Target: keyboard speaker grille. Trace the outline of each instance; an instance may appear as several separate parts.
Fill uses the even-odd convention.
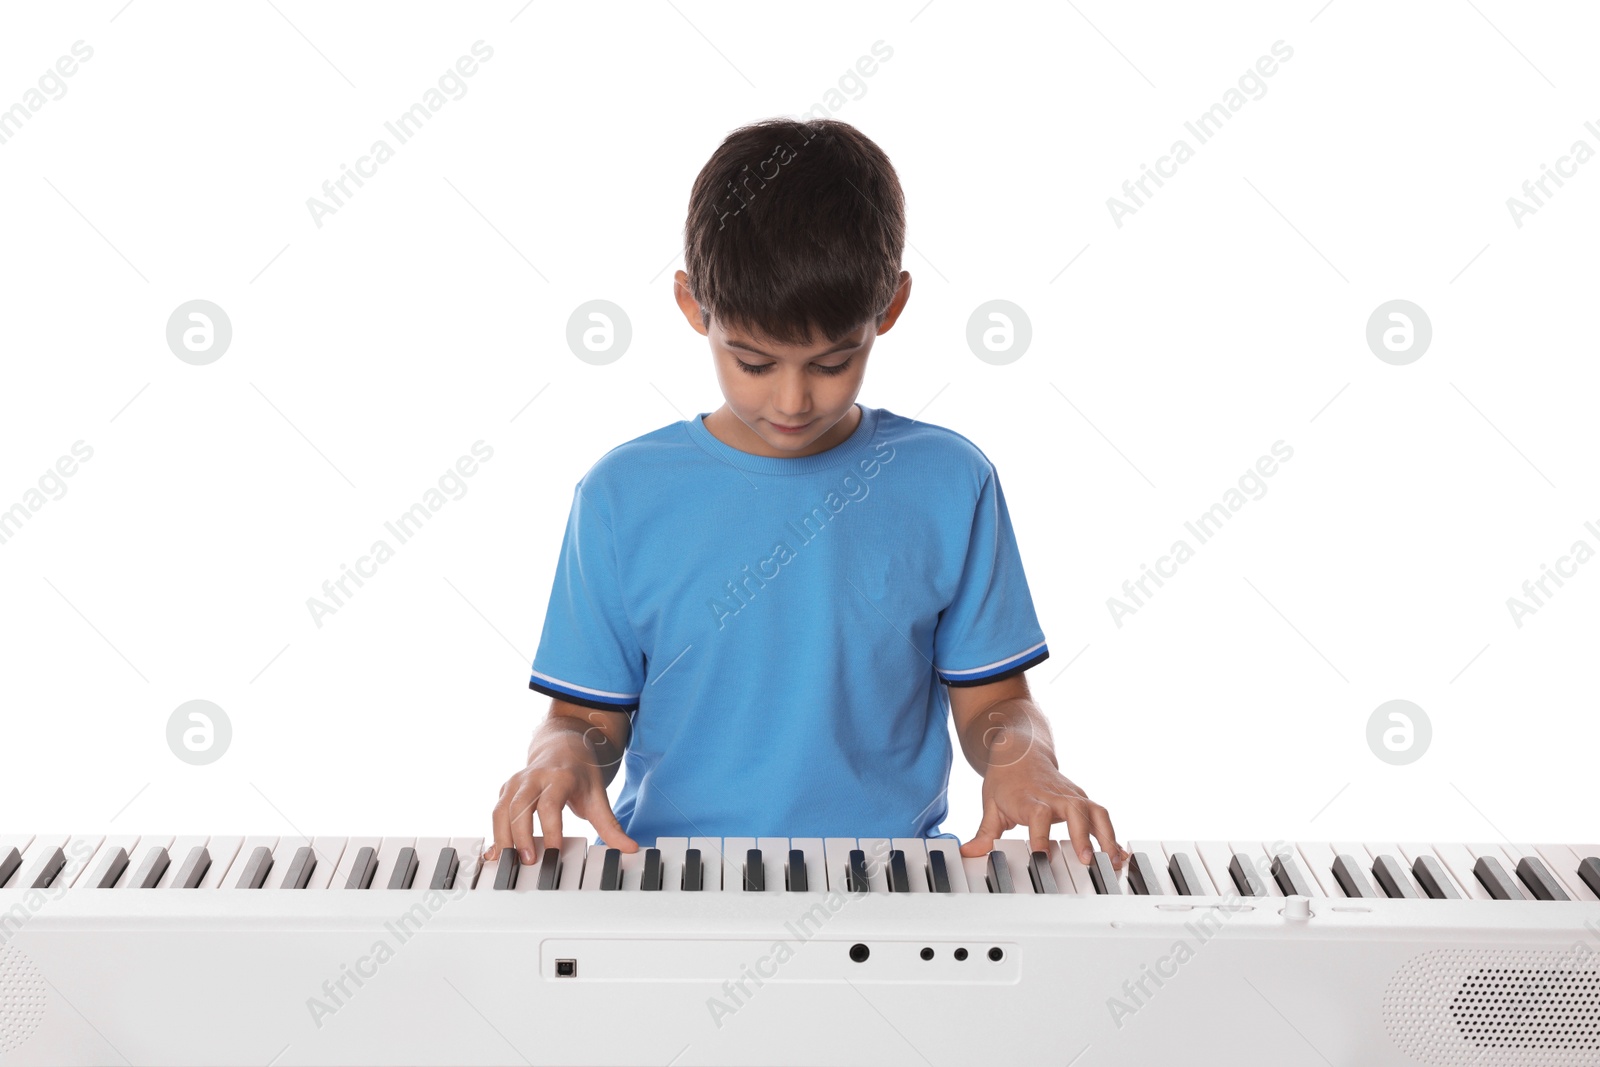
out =
[[[0,1054],[8,1053],[18,1048],[30,1038],[43,1020],[47,1001],[45,981],[29,957],[14,946],[0,947]]]
[[[1399,1049],[1419,1061],[1441,1067],[1575,1067],[1600,1062],[1600,974],[1595,953],[1577,944],[1567,951],[1438,949],[1416,956],[1394,973],[1385,992],[1382,1009],[1386,1030]]]

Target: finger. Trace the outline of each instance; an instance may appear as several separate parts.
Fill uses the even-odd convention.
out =
[[[554,848],[557,853],[562,850],[562,809],[565,804],[566,799],[559,790],[547,789],[539,795],[539,830],[542,830],[542,839],[544,848]],[[522,862],[533,863],[533,852],[530,848]]]
[[[1094,851],[1090,844],[1089,832],[1091,825],[1090,816],[1085,810],[1083,801],[1070,803],[1067,818],[1071,846],[1080,863],[1087,865],[1092,862]]]
[[[509,846],[512,842],[511,825],[511,805],[506,786],[502,785],[500,793],[492,813],[492,823],[493,835],[489,846],[482,855],[483,861],[490,862],[497,860],[501,847]]]
[[[962,856],[975,857],[986,855],[993,847],[993,842],[1003,831],[999,809],[993,800],[985,801],[984,814],[974,837],[962,846],[959,850]]]
[[[1041,851],[1048,852],[1050,832],[1055,820],[1053,811],[1046,805],[1041,805],[1029,822],[1030,842],[1030,851]]]
[[[1111,856],[1114,869],[1120,870],[1128,858],[1128,854],[1116,840],[1115,832],[1107,811],[1103,806],[1093,803],[1090,807],[1090,815],[1094,835],[1103,850]]]
[[[510,843],[519,854],[519,861],[523,863],[532,863],[533,810],[540,793],[524,788],[516,791],[509,797]]]
[[[604,789],[600,788],[596,790],[586,808],[586,817],[609,847],[617,848],[626,853],[637,852],[638,844],[624,832],[614,814]]]

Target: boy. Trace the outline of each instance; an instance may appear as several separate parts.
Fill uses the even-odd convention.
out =
[[[1058,772],[1047,721],[1031,699],[1023,672],[1047,657],[995,467],[958,433],[856,403],[875,338],[890,331],[910,297],[911,275],[899,269],[904,241],[904,201],[895,171],[879,147],[845,122],[769,120],[732,132],[695,180],[685,232],[687,269],[675,274],[675,297],[691,327],[709,339],[725,404],[714,412],[657,429],[608,451],[577,485],[529,685],[553,701],[529,748],[527,765],[501,787],[487,861],[513,845],[532,864],[536,812],[546,847],[560,847],[564,805],[591,823],[605,844],[629,853],[661,836],[940,837],[951,758],[947,706],[966,758],[983,777],[983,819],[962,854],[983,856],[1007,827],[1027,826],[1032,850],[1046,849],[1052,824],[1066,820],[1079,859],[1091,861],[1091,833],[1119,869],[1127,861],[1105,809]],[[614,813],[605,792],[620,760],[628,772]]]

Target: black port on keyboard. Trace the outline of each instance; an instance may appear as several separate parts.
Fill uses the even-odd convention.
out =
[[[1000,947],[991,947],[987,955],[991,961],[997,962],[1003,959],[1004,953]]]
[[[868,946],[862,943],[856,943],[850,948],[849,953],[850,957],[854,962],[861,963],[868,959],[870,952]]]
[[[963,947],[959,947],[953,952],[954,958],[958,961],[965,961],[968,957],[968,950]]]
[[[576,959],[558,959],[556,962],[556,977],[576,977]]]
[[[920,953],[920,958],[926,961],[934,959],[935,951],[930,947],[924,947]]]

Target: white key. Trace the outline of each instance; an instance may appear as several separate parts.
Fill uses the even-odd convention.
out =
[[[1581,878],[1577,872],[1581,859],[1569,846],[1562,844],[1538,844],[1535,848],[1553,874],[1568,889],[1569,895],[1573,900],[1597,900],[1596,895]]]
[[[575,836],[563,836],[561,848],[561,870],[556,891],[577,891],[581,889],[583,880],[587,877],[586,866],[590,846],[587,838]]]
[[[1188,857],[1195,875],[1201,882],[1193,896],[1217,896],[1220,889],[1213,880],[1196,844],[1191,841],[1163,842],[1167,852],[1167,860],[1169,865],[1173,856],[1182,854]],[[1232,884],[1230,880],[1224,884],[1231,890]]]
[[[785,866],[790,845],[788,838],[776,837],[761,837],[756,840],[756,847],[761,849],[764,871],[765,891],[769,893],[783,893],[787,891],[785,881]]]
[[[337,891],[345,891],[357,857],[363,847],[380,848],[382,844],[382,838],[368,836],[348,838],[329,882],[329,889]],[[380,885],[375,875],[371,885]]]
[[[222,887],[224,877],[231,866],[244,842],[244,837],[232,835],[202,838],[210,862],[205,874],[195,889],[213,889]],[[182,857],[175,856],[170,869],[175,873],[187,856],[187,851]]]
[[[244,838],[238,850],[227,870],[222,876],[218,887],[229,890],[235,889],[245,870],[253,853],[261,846],[270,850],[276,847],[278,836],[254,836]],[[268,884],[270,884],[272,874],[277,864],[268,873]],[[214,866],[216,861],[213,856]]]
[[[825,859],[824,841],[820,838],[797,838],[790,840],[790,849],[800,849],[804,854],[805,858],[807,893],[825,894],[828,890],[828,878]]]
[[[1435,852],[1444,863],[1467,899],[1491,900],[1491,896],[1473,872],[1473,867],[1476,857],[1465,845],[1451,843],[1435,845]]]
[[[477,877],[478,869],[484,847],[484,839],[480,837],[457,837],[450,839],[449,845],[456,850],[457,870],[451,889],[452,893],[458,889],[471,890]],[[429,871],[430,885],[433,871]]]
[[[888,894],[887,868],[892,844],[891,839],[875,838],[858,839],[858,847],[864,852],[870,892],[876,894]]]
[[[428,888],[442,850],[450,844],[449,839],[441,837],[417,838],[415,845],[417,864],[415,875],[411,885],[412,889],[426,890]]]
[[[1265,843],[1248,841],[1237,841],[1231,843],[1235,854],[1243,857],[1252,867],[1267,896],[1282,899],[1285,895],[1275,879],[1271,869],[1271,857],[1268,852]]]
[[[34,837],[23,854],[21,867],[8,884],[13,889],[26,889],[34,886],[47,863],[51,862],[55,849],[60,848],[64,851],[70,840],[66,834],[42,834]],[[53,877],[50,884],[54,886],[64,885],[61,879],[66,862]]]
[[[1018,895],[1035,895],[1035,890],[1029,872],[1029,865],[1031,854],[1028,841],[1019,839],[1002,837],[995,842],[996,850],[1006,857],[1014,893]]]
[[[857,847],[857,839],[851,838],[830,837],[824,839],[825,862],[827,877],[827,889],[844,894],[849,894],[849,885],[846,874],[848,866],[849,852]]]
[[[691,836],[690,841],[690,848],[700,849],[702,868],[702,892],[723,892],[723,855],[722,838],[702,837]],[[730,891],[738,891],[740,887],[736,882]]]
[[[1056,874],[1058,887],[1063,894],[1084,897],[1092,897],[1097,895],[1087,866],[1078,859],[1072,843],[1067,839],[1052,840],[1052,867]],[[1164,862],[1160,856],[1155,856],[1156,863]]]
[[[127,862],[112,887],[124,884],[124,880],[131,877],[140,839],[138,835],[113,835],[103,839],[90,859],[79,866],[70,885],[74,888],[89,888],[109,874],[108,867],[119,847],[123,852]],[[64,869],[63,876],[68,873]]]
[[[333,888],[334,873],[343,857],[347,839],[342,837],[314,837],[310,843],[315,859],[311,874],[306,886],[306,890],[325,889]],[[281,885],[281,879],[272,879],[271,884]],[[287,857],[288,862],[292,864],[293,856],[292,850]],[[286,868],[283,875],[289,874]]]
[[[1346,896],[1333,874],[1332,866],[1336,857],[1332,844],[1325,842],[1298,842],[1297,847],[1303,863],[1303,869],[1308,877],[1316,882],[1326,897],[1341,899]]]
[[[683,855],[689,846],[687,837],[658,837],[655,843],[661,854],[662,883],[661,891],[675,893],[682,891]]]
[[[945,858],[945,867],[951,893],[967,893],[971,892],[966,875],[963,859],[959,852],[961,841],[949,838],[928,838],[924,844],[930,854],[935,851],[941,852]]]
[[[744,870],[748,849],[757,847],[755,837],[731,837],[722,839],[722,880],[726,892],[744,892]]]
[[[93,857],[105,839],[102,834],[72,835],[65,847],[65,864],[52,884],[53,887],[71,887],[88,868]]]
[[[1160,888],[1160,896],[1177,896],[1175,887],[1168,871],[1166,853],[1160,841],[1131,841],[1125,846],[1130,854],[1129,869],[1132,865],[1131,854],[1142,852],[1147,856],[1155,873],[1155,881]],[[1133,890],[1130,884],[1129,891]]]
[[[891,842],[893,848],[904,852],[909,892],[925,894],[929,892],[929,880],[926,869],[927,863],[927,855],[926,838],[894,838]]]
[[[1208,876],[1220,895],[1225,897],[1239,894],[1228,867],[1232,857],[1232,847],[1226,842],[1214,841],[1194,842],[1199,858],[1198,865],[1204,867]]]

